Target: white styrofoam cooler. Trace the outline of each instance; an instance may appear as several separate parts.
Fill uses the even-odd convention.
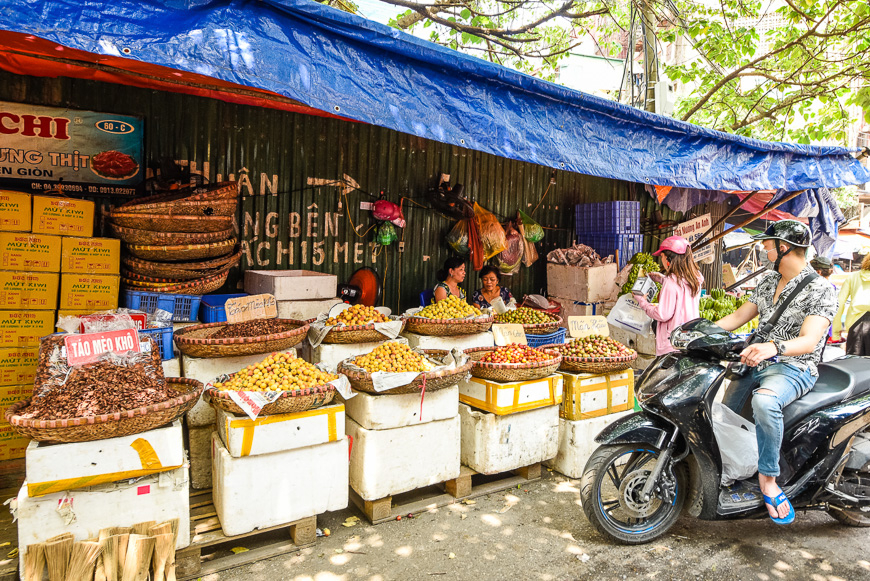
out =
[[[495,345],[492,332],[477,333],[468,335],[448,336],[443,337],[422,335],[409,332],[403,332],[401,336],[406,338],[410,347],[414,348],[450,350],[454,348],[461,350],[477,347],[491,347]]]
[[[190,487],[196,489],[206,489],[212,487],[212,476],[211,445],[210,440],[211,434],[214,430],[214,425],[201,427],[188,427],[188,454],[190,469]]]
[[[281,452],[240,458],[231,457],[215,431],[211,438],[214,481],[212,495],[217,514],[225,535],[229,536],[243,534],[254,530],[288,523],[304,518],[346,508],[348,504],[348,441],[345,437],[338,441]]]
[[[367,430],[383,430],[452,418],[458,415],[459,391],[457,385],[423,394],[422,401],[420,395],[415,393],[405,394],[383,394],[377,395],[361,392],[345,402],[348,417]]]
[[[609,325],[609,332],[611,337],[615,340],[635,350],[642,355],[654,356],[656,352],[656,338],[654,333],[646,336],[642,335],[622,329],[613,325]]]
[[[583,420],[567,420],[560,417],[559,424],[559,445],[557,455],[552,459],[547,461],[546,464],[561,473],[571,478],[578,478],[582,477],[586,462],[599,445],[594,441],[599,433],[611,423],[634,412],[627,411]]]
[[[222,442],[232,457],[242,457],[280,452],[298,448],[332,442],[344,437],[345,431],[345,405],[338,403],[302,412],[259,416],[255,421],[244,415],[239,415],[222,410],[217,410],[217,430]]]
[[[310,362],[315,365],[321,364],[330,372],[334,373],[339,363],[343,360],[365,354],[370,352],[383,343],[383,341],[378,342],[372,342],[349,344],[331,344],[321,343],[319,346],[311,348]],[[406,343],[406,340],[401,336],[394,340],[395,342]],[[384,336],[384,342],[388,338]]]
[[[34,497],[66,490],[128,479],[178,468],[184,464],[184,450],[181,420],[176,420],[171,424],[139,434],[87,442],[53,444],[31,441],[26,450],[26,477],[29,495]]]
[[[322,313],[327,313],[334,305],[342,302],[342,299],[336,298],[309,300],[283,300],[277,301],[277,318],[288,319],[307,320],[318,317]]]
[[[271,271],[249,270],[244,272],[244,291],[253,295],[266,293],[271,294],[279,301],[288,300],[327,299],[335,297],[337,289],[337,276],[320,272],[301,270],[277,270]]]
[[[353,438],[350,467],[350,485],[362,499],[372,501],[459,477],[460,471],[460,426],[458,417],[386,430],[367,430],[351,419],[347,420],[347,434]]]
[[[465,404],[459,403],[459,415],[461,422],[461,462],[479,473],[490,474],[513,470],[555,457],[558,451],[559,405],[553,405],[502,416],[474,409]]]

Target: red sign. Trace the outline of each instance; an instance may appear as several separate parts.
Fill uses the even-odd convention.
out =
[[[108,323],[120,319],[125,316],[129,316],[133,321],[137,330],[144,330],[146,327],[147,315],[143,313],[132,313],[125,315],[112,314],[100,315],[85,315],[81,317],[80,333],[86,333],[85,324],[89,324],[97,322],[102,323]]]
[[[64,340],[67,353],[67,360],[70,365],[80,365],[97,361],[101,355],[111,352],[115,353],[140,352],[140,344],[137,331],[132,329],[125,329],[101,333],[75,334],[66,336]]]

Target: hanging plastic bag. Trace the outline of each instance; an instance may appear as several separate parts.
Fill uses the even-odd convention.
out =
[[[506,243],[505,232],[495,215],[482,207],[476,202],[474,206],[475,215],[474,219],[477,225],[481,243],[483,250],[484,259],[487,260],[498,254],[506,249]]]
[[[469,238],[470,219],[464,219],[456,222],[456,223],[447,236],[447,242],[457,253],[465,255],[470,253]]]
[[[652,319],[647,315],[630,294],[626,294],[619,297],[616,304],[607,317],[608,323],[623,330],[643,336],[647,336],[651,334],[652,330]]]
[[[469,222],[469,242],[470,256],[473,270],[478,271],[482,269],[486,258],[484,255],[484,250],[480,235],[479,229],[476,220],[472,219]]]
[[[505,230],[506,242],[507,248],[496,256],[494,260],[497,267],[502,274],[508,275],[512,275],[521,265],[524,252],[524,238],[509,221]]]
[[[526,240],[533,243],[541,241],[544,237],[544,231],[540,224],[521,210],[518,210],[518,219],[523,225]]]
[[[718,445],[723,467],[721,481],[722,486],[728,486],[734,482],[749,478],[757,472],[759,455],[758,451],[755,425],[721,403],[715,402],[712,407],[712,418],[714,435]]]
[[[383,222],[378,228],[376,238],[377,243],[383,246],[388,246],[393,242],[397,241],[398,237],[393,224],[389,222]]]
[[[522,221],[519,217],[519,213],[518,212],[517,227],[518,231],[522,238],[523,244],[523,255],[522,262],[524,266],[529,267],[536,261],[537,261],[539,257],[534,244],[527,239],[525,235],[524,226]]]

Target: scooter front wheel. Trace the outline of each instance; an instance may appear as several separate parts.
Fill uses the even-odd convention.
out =
[[[663,535],[679,518],[687,494],[687,477],[684,467],[680,464],[666,466],[655,485],[649,499],[643,499],[642,489],[659,456],[659,451],[650,446],[629,444],[599,447],[587,462],[581,482],[581,498],[583,510],[589,521],[600,533],[622,544],[641,544],[649,542]]]

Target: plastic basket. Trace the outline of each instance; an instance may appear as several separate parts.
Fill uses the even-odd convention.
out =
[[[581,232],[609,234],[637,233],[641,231],[641,213],[640,202],[632,201],[617,201],[615,202],[602,202],[579,205],[575,206],[575,225],[578,236]]]
[[[163,360],[173,359],[174,355],[173,350],[173,327],[168,327],[139,330],[138,332],[140,339],[145,336],[150,336],[156,342],[157,348],[160,353]]]
[[[248,293],[238,293],[234,294],[225,294],[203,295],[199,308],[199,321],[204,323],[227,322],[225,307],[226,301],[233,298],[238,298],[248,296]]]
[[[152,315],[158,308],[172,313],[172,322],[196,322],[201,298],[201,295],[167,294],[144,291],[124,290],[124,300],[126,308],[143,311]]]
[[[529,347],[535,348],[550,344],[560,344],[564,343],[567,330],[566,328],[561,327],[556,331],[546,335],[534,335],[526,334],[527,343]]]
[[[618,235],[596,234],[587,232],[582,234],[578,232],[578,242],[585,244],[593,248],[597,253],[603,257],[616,254],[617,249],[619,254],[619,269],[623,268],[632,257],[637,253],[643,251],[644,236],[641,234],[624,234]]]

